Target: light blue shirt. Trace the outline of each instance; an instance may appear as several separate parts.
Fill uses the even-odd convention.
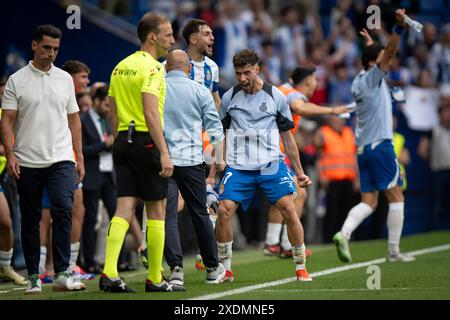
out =
[[[225,93],[222,98],[222,103],[220,111],[222,122],[227,130],[226,159],[227,165],[235,169],[242,170],[259,170],[267,167],[273,162],[283,161],[283,156],[280,150],[280,131],[286,131],[294,127],[290,110],[285,97],[278,89],[264,82],[263,88],[255,93],[251,94],[245,92],[236,86]]]
[[[356,127],[355,136],[357,146],[363,146],[369,144],[376,143],[386,139],[393,140],[392,102],[389,88],[385,79],[385,73],[376,65],[367,71],[363,69],[353,81],[351,90],[356,104]]]
[[[203,153],[202,130],[206,131],[213,145],[222,141],[224,137],[222,124],[220,120],[210,91],[204,86],[192,80],[191,81],[183,71],[173,70],[166,74],[166,96],[164,114],[164,126],[165,138],[167,142],[172,160],[175,166],[192,166],[200,164],[204,161]]]

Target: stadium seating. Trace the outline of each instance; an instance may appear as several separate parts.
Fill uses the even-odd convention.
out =
[[[432,14],[439,14],[442,10],[444,8],[444,4],[443,0],[420,0],[419,7],[421,13]]]

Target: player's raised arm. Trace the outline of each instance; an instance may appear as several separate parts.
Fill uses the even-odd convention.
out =
[[[372,38],[368,32],[364,27],[359,33],[364,39],[365,43],[365,47],[367,47],[374,44],[374,42]]]
[[[397,52],[400,40],[400,36],[405,27],[405,9],[399,9],[395,11],[396,19],[396,24],[394,28],[393,32],[379,62],[379,66],[382,71],[387,72],[390,68],[391,61]]]
[[[305,102],[302,98],[294,101],[290,104],[291,112],[304,116],[328,115],[339,115],[345,113],[349,111],[346,105],[342,105],[334,107],[322,106],[309,102]]]

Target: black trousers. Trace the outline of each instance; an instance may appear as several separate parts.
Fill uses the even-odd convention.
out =
[[[113,179],[112,173],[102,173],[102,181],[101,188],[96,190],[87,190],[83,187],[83,200],[85,208],[85,213],[82,232],[82,248],[85,267],[89,268],[96,266],[95,257],[97,238],[97,233],[95,230],[95,226],[97,222],[98,204],[99,199],[102,200],[106,208],[110,219],[113,217],[116,209],[116,192],[115,183]]]
[[[76,177],[75,166],[73,162],[63,161],[46,168],[34,168],[20,167],[21,174],[18,183],[18,191],[20,199],[21,219],[21,233],[24,256],[28,274],[39,274],[40,246],[40,234],[39,223],[42,213],[42,200],[44,188],[46,185],[48,190],[51,205],[52,227],[52,248],[54,269],[55,273],[66,271],[69,265],[70,255],[70,240],[72,223],[71,220]]]
[[[165,243],[164,254],[167,263],[172,270],[176,266],[183,267],[183,259],[178,224],[178,189],[179,189],[189,211],[197,238],[199,249],[206,267],[218,267],[218,255],[215,235],[213,226],[208,214],[206,203],[206,179],[204,170],[204,166],[201,164],[196,166],[182,167],[175,166],[173,176],[169,179],[165,226]]]
[[[323,230],[324,242],[332,242],[332,238],[335,233],[339,231],[352,207],[357,204],[358,198],[358,194],[353,191],[353,182],[349,180],[344,180],[342,181],[330,181],[326,195],[326,214],[324,218],[324,228]]]

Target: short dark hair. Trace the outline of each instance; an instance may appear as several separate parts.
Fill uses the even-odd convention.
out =
[[[95,91],[94,95],[92,97],[93,100],[97,98],[98,99],[101,101],[103,101],[108,96],[109,86],[107,85],[103,85],[105,86],[98,87]]]
[[[200,27],[204,25],[208,26],[208,24],[205,20],[199,19],[190,19],[185,25],[182,31],[182,35],[188,46],[189,44],[189,40],[191,35],[200,31]]]
[[[259,62],[259,58],[256,52],[252,49],[243,49],[235,54],[233,58],[233,64],[235,68],[238,67],[243,67],[249,64],[250,65],[257,65]]]
[[[80,105],[80,101],[84,96],[88,96],[90,95],[86,92],[80,92],[82,93],[77,93],[76,96],[77,105]]]
[[[266,38],[261,42],[261,46],[264,48],[270,46],[274,46],[274,41],[273,43],[272,39],[268,38]]]
[[[306,65],[304,66],[299,66],[295,68],[291,75],[291,78],[294,85],[297,85],[302,82],[316,71],[316,67],[312,65]]]
[[[447,102],[442,102],[439,107],[438,109],[438,113],[440,116],[442,112],[443,113],[446,109],[450,109],[450,104],[446,103]]]
[[[296,10],[296,8],[292,5],[288,4],[288,5],[283,6],[280,11],[280,15],[283,17],[284,17],[292,10]]]
[[[62,33],[60,29],[54,26],[49,24],[50,25],[40,25],[36,28],[35,33],[33,39],[34,41],[39,42],[43,39],[43,36],[46,36],[57,39],[61,39],[62,35]]]
[[[379,44],[373,44],[364,48],[361,59],[362,61],[362,65],[366,71],[369,67],[369,63],[375,61],[376,61],[377,58],[379,54],[384,48],[385,47]]]
[[[82,72],[87,72],[89,75],[91,71],[87,65],[80,61],[76,60],[68,60],[63,64],[61,68],[65,71],[72,75]]]
[[[141,18],[138,24],[137,29],[137,34],[139,39],[142,44],[144,44],[147,38],[147,36],[150,32],[157,34],[159,33],[159,25],[170,21],[167,16],[161,13],[153,12],[148,12]]]

